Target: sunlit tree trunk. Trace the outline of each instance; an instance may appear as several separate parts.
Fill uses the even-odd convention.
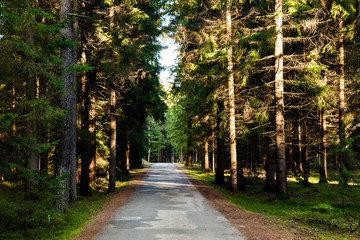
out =
[[[344,31],[343,20],[340,16],[339,23],[339,63],[340,67],[339,90],[339,136],[340,143],[339,152],[339,160],[341,180],[342,183],[347,184],[347,178],[345,169],[350,170],[345,157],[341,150],[345,147],[344,139],[345,141],[345,126],[344,122],[345,114],[345,66],[344,43]]]
[[[282,7],[283,3],[282,0],[275,0],[275,32],[276,36],[275,45],[275,97],[276,111],[275,115],[276,135],[275,141],[276,153],[277,169],[276,173],[277,193],[287,198],[288,194],[287,190],[286,167],[286,157],[285,134],[284,105],[284,96],[283,63],[283,30],[282,32],[283,16]]]
[[[204,152],[204,170],[206,171],[210,170],[209,165],[209,147],[208,147],[209,145],[207,140],[205,141]]]
[[[81,136],[81,167],[80,190],[80,196],[91,196],[90,188],[89,183],[90,185],[89,170],[89,143],[90,139],[89,126],[89,112],[90,108],[89,89],[89,83],[86,72],[84,71],[81,77],[81,93],[82,97],[81,106],[81,125],[82,129]],[[86,64],[86,55],[84,43],[85,38],[82,35],[82,43],[81,62],[83,65]]]
[[[64,60],[61,65],[62,72],[61,75],[61,79],[64,84],[63,93],[60,100],[60,108],[67,112],[67,114],[63,120],[63,128],[61,132],[59,145],[59,157],[55,169],[55,177],[61,177],[65,175],[70,176],[70,167],[73,162],[76,161],[76,84],[73,72],[68,69],[74,64],[73,57],[73,50],[70,46],[65,48],[61,49],[61,58]],[[70,178],[60,180],[58,187],[57,197],[55,203],[55,208],[62,213],[69,205],[69,196]],[[67,39],[71,40],[72,36],[71,21],[66,22],[65,20],[69,19],[71,11],[71,4],[70,0],[59,0],[60,17],[60,21],[65,21],[64,26],[61,31]]]
[[[127,139],[126,148],[126,169],[127,173],[126,175],[130,174],[129,173],[130,167],[130,143],[129,139]]]
[[[229,107],[229,120],[230,142],[230,151],[231,173],[231,187],[232,191],[237,191],[238,187],[237,178],[237,168],[236,145],[236,139],[235,116],[235,92],[233,66],[233,55],[232,50],[233,52],[232,43],[232,21],[230,7],[232,1],[228,0],[226,2],[226,10],[225,8],[226,14],[226,40],[228,45],[227,48],[227,67],[228,75]]]

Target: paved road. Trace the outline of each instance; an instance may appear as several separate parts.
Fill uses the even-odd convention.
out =
[[[122,239],[126,240],[130,239],[139,240],[183,240],[187,239],[198,240],[213,240],[217,239],[226,240],[245,239],[238,230],[227,221],[225,217],[205,203],[204,199],[183,173],[178,170],[171,164],[154,164],[149,170],[148,174],[144,177],[141,184],[125,204],[115,212],[113,218],[102,232],[96,236],[95,240],[111,240]]]

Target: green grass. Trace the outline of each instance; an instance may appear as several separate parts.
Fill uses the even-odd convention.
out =
[[[337,185],[333,184],[317,184],[313,183],[308,187],[304,188],[298,181],[289,181],[288,186],[290,199],[278,199],[275,194],[267,193],[263,190],[265,181],[263,178],[247,177],[247,191],[234,194],[229,191],[228,185],[219,186],[213,185],[214,175],[209,172],[203,172],[198,168],[191,168],[187,168],[186,171],[195,178],[205,182],[226,198],[233,204],[251,212],[261,213],[268,216],[276,217],[281,219],[281,224],[289,225],[295,223],[300,228],[307,228],[318,233],[318,239],[359,239],[360,209],[360,187],[356,185],[341,188]],[[319,177],[315,174],[311,178],[312,182],[317,182]]]
[[[65,213],[59,213],[52,210],[53,197],[51,193],[35,196],[30,200],[24,201],[24,191],[23,184],[11,184],[6,182],[0,183],[0,239],[34,239],[38,240],[59,239],[72,239],[77,235],[90,223],[92,218],[110,197],[107,193],[107,181],[103,178],[97,186],[93,186],[92,197],[78,197],[78,200],[69,207]],[[127,176],[119,175],[116,184],[117,189],[124,187],[133,179],[132,175],[137,173],[140,170],[134,170],[131,176]],[[25,234],[25,207],[27,210],[27,226],[28,224],[27,237]]]

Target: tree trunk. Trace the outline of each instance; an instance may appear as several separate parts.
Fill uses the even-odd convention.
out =
[[[116,92],[113,86],[110,91],[110,133],[110,161],[109,166],[110,164],[109,179],[109,185],[108,192],[112,192],[115,191],[116,171],[116,140],[117,142],[116,135],[116,115],[115,117],[116,111]]]
[[[321,108],[320,113],[320,128],[321,126],[320,133],[320,152],[319,157],[320,161],[319,168],[320,178],[319,183],[327,183],[327,157],[326,144],[327,146],[326,135],[327,126],[326,117],[326,108],[325,106]],[[323,80],[324,86],[326,86],[327,82],[327,78],[326,73],[324,73]]]
[[[26,133],[31,142],[29,152],[29,159],[27,163],[27,168],[34,172],[38,172],[39,168],[39,156],[35,149],[37,145],[38,131],[37,123],[36,119],[30,119],[32,118],[26,120]],[[37,92],[36,75],[35,71],[30,70],[35,67],[35,59],[30,56],[29,61],[30,66],[29,68],[27,86],[26,84],[27,92],[27,100],[29,101],[28,106],[28,112],[30,113],[32,110],[31,106],[30,101],[33,101],[37,99]],[[26,34],[26,41],[32,48],[35,43],[34,36],[34,32],[32,24],[28,28]],[[28,176],[26,185],[31,188],[38,183],[37,179],[31,176]],[[31,7],[35,9],[35,3],[36,2],[32,1]],[[31,21],[35,21],[34,16],[33,16]]]
[[[90,135],[89,148],[89,159],[88,157],[89,165],[89,178],[91,183],[94,183],[96,180],[96,103],[95,92],[91,91],[90,107],[89,114],[89,126],[88,130]],[[92,87],[94,83],[95,85],[96,79],[96,71],[92,71],[89,75],[89,79]]]
[[[295,175],[296,170],[295,172],[294,154],[293,134],[293,124],[291,123],[289,123],[288,128],[289,142],[288,159],[287,169],[290,169],[293,175],[294,173]]]
[[[207,140],[205,141],[204,152],[204,169],[205,171],[209,171],[210,170],[209,165],[209,145]]]
[[[339,91],[339,138],[340,142],[339,153],[339,162],[340,168],[339,168],[341,179],[340,183],[347,184],[347,177],[345,172],[347,172],[350,170],[346,158],[341,150],[346,147],[344,142],[345,138],[345,126],[344,122],[345,114],[345,66],[344,43],[344,33],[343,20],[340,16],[339,23],[339,62],[340,68]]]
[[[212,131],[212,171],[214,175],[215,173],[215,129],[213,126]]]
[[[76,84],[73,72],[69,71],[69,67],[73,65],[73,50],[71,47],[67,47],[61,50],[61,58],[64,60],[61,65],[62,72],[61,75],[61,79],[64,84],[63,93],[60,102],[60,108],[67,112],[67,114],[63,120],[63,128],[60,136],[59,149],[59,157],[56,163],[56,168],[55,177],[58,178],[66,175],[70,176],[70,166],[76,163]],[[58,196],[55,201],[55,209],[63,213],[68,206],[70,201],[69,196],[70,178],[66,178],[59,181],[57,194]],[[71,4],[70,0],[59,0],[60,6],[60,21],[62,22],[69,18],[71,11]],[[72,40],[71,22],[64,22],[64,27],[61,31],[67,39]]]
[[[275,31],[276,35],[275,48],[275,97],[276,111],[275,115],[276,135],[275,141],[276,153],[277,168],[276,175],[277,191],[280,195],[284,197],[288,197],[287,185],[286,172],[286,157],[285,134],[284,105],[284,98],[283,94],[284,90],[283,71],[283,40],[282,21],[283,17],[282,8],[283,3],[282,0],[275,0]]]
[[[80,190],[80,196],[91,196],[90,188],[89,183],[90,185],[89,170],[89,144],[90,140],[89,125],[89,117],[90,113],[89,112],[90,108],[89,87],[89,82],[87,78],[86,72],[84,71],[81,77],[81,92],[82,96],[81,109],[81,125],[82,129],[81,134],[81,167]],[[86,63],[86,57],[85,46],[83,45],[81,55],[81,62],[84,66]],[[84,43],[84,39],[82,35],[82,45]]]
[[[127,139],[126,148],[126,173],[125,175],[129,175],[130,165],[130,143],[129,139]]]
[[[308,160],[309,151],[310,135],[308,131],[308,127],[306,122],[304,122],[303,131],[303,145],[302,154],[303,176],[304,180],[303,183],[304,187],[310,186],[309,185],[309,176],[310,172],[309,159]]]
[[[70,162],[70,192],[69,199],[70,203],[76,202],[77,198],[77,167],[76,150],[75,153],[75,162],[74,159]],[[71,39],[76,45],[78,41],[78,17],[73,16],[71,17],[72,27],[72,37]],[[72,8],[73,6],[72,13],[78,14],[78,5],[77,0],[72,0]],[[73,48],[73,63],[76,64],[77,62],[77,47]],[[76,77],[76,72],[74,71],[72,72],[73,76],[74,85],[76,86],[77,82]],[[76,97],[75,100],[73,104],[75,104],[75,115],[76,113]],[[76,127],[76,115],[75,117],[75,129]],[[76,137],[75,139],[75,145],[76,143]]]
[[[148,127],[148,132],[149,130],[148,139],[148,153],[147,160],[150,164],[151,152],[151,138],[150,131],[151,129],[149,125]]]
[[[232,43],[232,22],[230,8],[231,1],[227,0],[226,3],[226,41],[228,45],[227,50],[227,62],[228,80],[229,102],[229,120],[230,142],[230,151],[231,173],[231,190],[236,192],[238,188],[237,179],[237,167],[236,144],[236,139],[235,116],[235,88],[234,84],[233,61],[233,55],[232,50],[233,52]]]
[[[239,153],[243,150],[242,149],[239,143],[237,143],[237,176],[238,190],[242,191],[246,191],[245,179],[244,177],[243,166],[243,162],[244,162],[242,158],[243,158],[243,154],[241,154]]]
[[[295,155],[296,157],[296,170],[299,175],[301,175],[303,174],[302,159],[302,133],[301,120],[298,120],[297,123],[297,154]]]
[[[183,155],[183,147],[181,147],[180,152],[180,162],[183,163],[184,162]]]
[[[221,115],[224,110],[224,102],[222,101],[218,101],[217,104],[218,108],[217,119],[216,129],[217,135],[216,144],[217,142],[216,160],[217,164],[216,171],[215,179],[214,183],[219,185],[224,184],[224,143],[225,145],[224,140],[222,135],[221,137],[220,131],[221,121],[222,123]]]
[[[265,136],[264,141],[264,142],[266,150],[266,165],[265,163],[266,174],[265,191],[270,192],[275,192],[276,190],[276,183],[275,178],[276,164],[274,150],[275,152],[274,147],[271,143],[269,138]]]

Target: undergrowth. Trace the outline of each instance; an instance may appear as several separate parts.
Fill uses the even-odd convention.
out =
[[[16,184],[11,184],[7,182],[0,182],[0,239],[31,239],[41,240],[56,239],[72,239],[83,230],[102,206],[106,200],[108,200],[110,195],[107,194],[107,183],[106,179],[98,179],[97,184],[92,186],[92,197],[82,197],[78,196],[78,200],[69,207],[65,213],[59,213],[53,210],[53,203],[54,195],[49,191],[42,191],[42,193],[31,194],[28,198],[24,198],[24,184],[20,182]],[[125,176],[118,173],[116,184],[117,189],[126,186],[128,182],[132,180],[133,176]],[[137,172],[137,169],[133,174]]]

